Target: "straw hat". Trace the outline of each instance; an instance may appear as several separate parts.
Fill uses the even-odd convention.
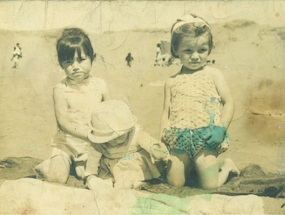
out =
[[[118,137],[130,131],[136,125],[136,120],[127,104],[125,102],[117,100],[108,100],[97,104],[91,116],[91,125],[92,131],[88,134],[88,138],[91,142],[98,143],[105,143]]]

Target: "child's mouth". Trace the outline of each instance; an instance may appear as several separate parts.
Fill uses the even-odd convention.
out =
[[[76,72],[72,74],[75,76],[83,76],[85,74],[82,72]]]

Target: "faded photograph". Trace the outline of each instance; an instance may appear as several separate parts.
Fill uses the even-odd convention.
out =
[[[10,1],[0,1],[0,66],[0,214],[214,214],[285,214],[285,84],[285,1],[157,1],[116,0],[102,1]]]

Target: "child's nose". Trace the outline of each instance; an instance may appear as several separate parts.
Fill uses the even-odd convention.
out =
[[[79,64],[77,60],[74,60],[72,65],[73,69],[78,69]]]
[[[194,52],[191,56],[191,60],[194,61],[195,61],[199,60],[199,56],[198,52]]]

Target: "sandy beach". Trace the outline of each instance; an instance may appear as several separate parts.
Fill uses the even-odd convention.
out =
[[[216,24],[212,26],[214,37],[214,48],[208,59],[215,60],[215,64],[208,64],[222,71],[230,87],[236,106],[234,117],[229,129],[230,141],[230,149],[220,157],[231,157],[239,169],[253,163],[260,165],[264,171],[285,174],[285,92],[284,66],[285,28],[277,28],[266,25],[260,25],[252,21],[244,20],[236,20],[225,24]],[[52,92],[54,86],[64,77],[64,73],[58,65],[55,48],[56,38],[60,35],[60,30],[28,32],[0,31],[0,49],[3,53],[0,58],[1,63],[0,84],[0,159],[11,157],[23,157],[27,156],[39,159],[49,158],[51,150],[50,141],[56,130],[56,123],[54,114]],[[163,87],[166,79],[179,71],[181,65],[173,65],[166,67],[154,66],[156,44],[162,40],[169,40],[170,33],[166,30],[150,30],[124,31],[95,34],[89,33],[97,55],[91,74],[97,77],[103,78],[109,86],[112,97],[118,99],[127,98],[138,121],[151,136],[158,137],[163,101]],[[276,199],[264,197],[266,214],[285,214],[285,209],[281,207],[285,199]],[[17,69],[12,68],[11,56],[12,48],[18,41],[21,45],[23,50],[23,57],[20,61]],[[125,59],[128,52],[132,53],[134,60],[131,68],[127,67]]]

